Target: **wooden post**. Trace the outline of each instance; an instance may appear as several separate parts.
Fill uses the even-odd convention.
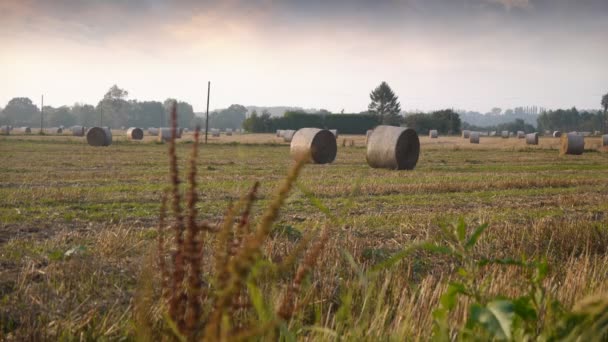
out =
[[[43,111],[44,101],[44,97],[45,96],[41,95],[41,113],[40,130],[40,134],[44,133],[43,132]]]
[[[206,113],[205,132],[205,144],[207,144],[208,136],[208,129],[209,111],[209,106],[210,88],[210,81],[208,81],[208,89],[207,100]]]

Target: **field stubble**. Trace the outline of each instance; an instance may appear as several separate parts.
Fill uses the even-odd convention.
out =
[[[431,313],[454,273],[455,265],[449,258],[417,252],[372,282],[383,295],[364,305],[365,295],[358,272],[344,260],[346,251],[364,271],[410,245],[423,241],[441,242],[439,225],[462,217],[472,227],[485,222],[490,225],[473,253],[479,256],[545,258],[550,266],[545,284],[551,294],[567,307],[591,293],[607,293],[608,284],[608,153],[590,151],[582,156],[558,156],[559,139],[541,138],[539,146],[528,147],[519,139],[482,138],[481,144],[472,146],[460,138],[423,139],[419,166],[412,172],[369,169],[365,163],[364,136],[342,136],[338,139],[355,140],[354,146],[340,147],[334,165],[308,165],[299,177],[299,189],[291,192],[264,252],[270,260],[281,260],[309,230],[319,226],[326,218],[304,193],[311,192],[340,220],[310,277],[310,308],[303,313],[322,326],[340,332],[334,311],[343,299],[344,289],[352,288],[353,322],[351,336],[406,336],[426,340],[434,322]],[[75,137],[10,137],[0,137],[0,319],[3,335],[10,337],[55,336],[116,337],[133,335],[132,314],[136,290],[142,286],[140,272],[153,253],[160,196],[167,183],[166,145],[118,140],[108,148],[91,148]],[[256,180],[261,182],[258,208],[266,205],[291,164],[287,146],[271,135],[238,135],[211,139],[213,144],[199,148],[199,217],[219,223],[228,204],[238,199]],[[489,267],[480,277],[490,293],[518,294],[523,275],[515,267]],[[455,325],[464,323],[467,304],[465,300],[453,314]],[[188,136],[176,148],[181,161],[185,161],[190,145]],[[314,339],[325,334],[311,332],[304,336]],[[161,309],[155,306],[151,314],[159,319]],[[268,294],[277,289],[266,283]]]

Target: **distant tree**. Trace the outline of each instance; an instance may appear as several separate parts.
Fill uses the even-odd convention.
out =
[[[35,123],[39,123],[39,110],[33,103],[29,98],[25,98],[15,98],[11,99],[3,110],[3,114],[6,124],[15,125],[34,125]]]
[[[47,121],[49,126],[61,126],[70,127],[76,124],[77,120],[71,112],[70,108],[66,106],[62,106],[49,112],[47,117]]]
[[[120,88],[115,84],[108,90],[104,96],[104,99],[113,100],[123,100],[127,98],[128,96],[128,91],[125,90]]]
[[[99,120],[98,117],[99,116],[94,106],[86,104],[82,104],[76,103],[71,109],[72,115],[76,118],[76,122],[80,125],[84,126],[88,126],[88,127],[97,125]]]
[[[210,112],[209,119],[209,124],[210,128],[221,128],[219,129],[231,128],[235,129],[237,128],[241,128],[246,118],[247,108],[238,104],[234,104],[229,107],[225,109],[211,113]]]
[[[498,107],[495,107],[491,109],[491,114],[494,115],[500,115],[502,113],[502,109]]]
[[[383,81],[381,84],[370,93],[371,102],[368,107],[370,113],[379,116],[381,124],[390,125],[399,125],[402,120],[400,113],[401,110],[398,98],[387,83]]]

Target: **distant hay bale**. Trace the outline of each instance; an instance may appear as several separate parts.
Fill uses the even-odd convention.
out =
[[[429,132],[429,136],[431,139],[435,139],[438,138],[438,131],[436,130],[430,130]]]
[[[44,129],[44,132],[47,134],[61,134],[63,133],[63,129],[59,127],[52,127]]]
[[[10,129],[8,125],[2,125],[4,126],[0,126],[0,134],[5,135],[9,135],[10,133]]]
[[[158,142],[166,142],[171,140],[172,132],[171,133],[171,128],[167,127],[161,127],[160,129],[159,127],[158,138]],[[177,136],[177,132],[176,130],[176,134]]]
[[[331,129],[333,130],[329,130],[335,137],[337,140],[338,136],[338,130],[336,129]]]
[[[17,132],[25,134],[31,134],[31,132],[32,132],[30,127],[24,126],[26,127],[20,127],[16,129]]]
[[[601,132],[596,130],[595,132],[594,130],[594,135],[599,136],[601,135]]]
[[[529,145],[538,145],[538,133],[534,132],[536,133],[531,133],[526,135],[526,144]]]
[[[402,170],[411,170],[415,168],[419,157],[420,149],[420,143],[416,131],[410,128],[389,126],[382,125],[375,128],[368,138],[366,158],[369,165],[374,168],[382,168]]]
[[[554,138],[558,138],[562,136],[562,133],[559,131],[554,131],[552,135]]]
[[[135,127],[131,127],[127,129],[126,135],[129,140],[142,140],[144,135],[143,129]]]
[[[212,130],[211,128],[212,137],[220,137],[220,130],[218,129],[213,128]]]
[[[153,127],[149,127],[147,131],[150,136],[158,136],[159,132],[158,128]]]
[[[225,131],[226,135],[228,136],[232,136],[233,132],[233,131],[231,128],[227,128]]]
[[[87,143],[91,146],[107,146],[111,145],[112,141],[112,134],[110,129],[106,127],[91,127],[86,134]]]
[[[290,150],[290,154],[294,160],[299,160],[303,158],[310,162],[318,164],[326,164],[334,161],[337,153],[337,145],[335,135],[328,130],[324,130],[316,128],[303,128],[295,132],[291,141]]]
[[[480,135],[479,132],[471,132],[470,134],[470,138],[469,140],[471,144],[479,144],[480,139]]]
[[[509,131],[502,131],[501,133],[501,137],[504,138],[509,138]]]
[[[285,142],[291,142],[293,138],[293,137],[296,132],[295,130],[284,130],[283,133],[283,138]]]
[[[489,136],[493,137],[496,136],[496,131],[491,131],[489,134]]]
[[[518,139],[522,139],[526,137],[526,135],[524,131],[517,131],[517,137]]]
[[[602,146],[604,147],[608,147],[608,134],[602,136]]]
[[[567,155],[565,154],[574,155],[579,155],[583,154],[584,150],[584,137],[580,135],[574,134],[565,134],[561,136],[560,155]]]
[[[367,145],[369,138],[373,131],[374,130],[370,129],[366,131],[366,139],[365,141],[366,145]]]
[[[85,130],[83,126],[72,126],[70,129],[72,133],[73,136],[76,136],[81,137],[85,135]]]
[[[471,138],[470,137],[470,135],[471,131],[467,130],[463,130],[462,133],[462,138],[467,139]]]
[[[282,134],[283,130],[279,130],[281,129],[277,130],[276,131],[276,137],[282,137]]]

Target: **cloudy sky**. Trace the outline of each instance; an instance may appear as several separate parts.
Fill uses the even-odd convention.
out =
[[[357,112],[367,109],[370,89],[386,80],[399,96],[403,109],[422,109],[457,108],[486,111],[495,106],[506,108],[523,105],[537,105],[552,108],[562,107],[599,108],[601,94],[608,92],[608,0],[312,0],[302,1],[240,0],[212,1],[178,0],[0,0],[0,107],[13,97],[24,96],[39,102],[40,94],[45,93],[45,103],[56,106],[78,102],[95,103],[114,82],[129,91],[131,99],[158,100],[173,97],[190,102],[200,112],[205,106],[207,80],[212,82],[211,108],[225,107],[233,103],[248,105],[287,105]]]

